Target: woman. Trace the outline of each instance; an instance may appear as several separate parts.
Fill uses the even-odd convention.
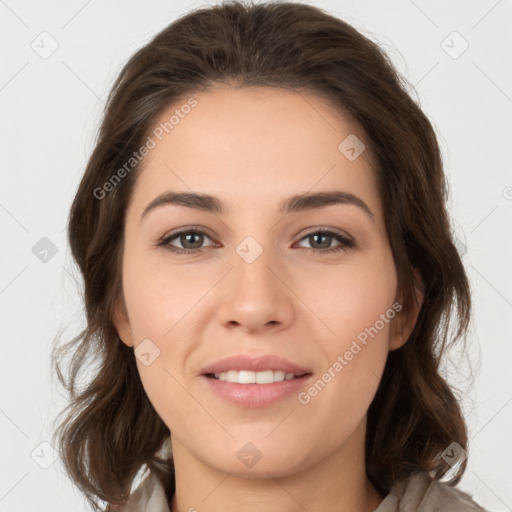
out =
[[[412,100],[384,52],[348,24],[312,6],[294,3],[248,5],[233,2],[189,13],[166,28],[130,59],[113,86],[97,142],[72,206],[69,227],[70,246],[84,278],[87,328],[65,348],[74,352],[68,380],[55,366],[72,399],[58,430],[61,455],[70,476],[98,511],[98,500],[108,504],[107,510],[215,511],[244,510],[470,511],[483,509],[456,487],[466,467],[467,432],[460,405],[437,368],[446,348],[466,333],[470,315],[470,298],[466,274],[450,234],[443,169],[435,133],[426,116]],[[82,391],[75,384],[87,353],[99,360],[99,368]],[[145,479],[132,494],[135,479],[146,467]]]

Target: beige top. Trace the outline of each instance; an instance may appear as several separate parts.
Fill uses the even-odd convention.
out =
[[[473,501],[470,495],[436,480],[431,481],[426,473],[419,473],[412,476],[404,482],[400,482],[396,484],[374,512],[490,512]],[[126,505],[115,510],[121,512],[170,512],[163,486],[155,475],[151,471],[131,495]]]

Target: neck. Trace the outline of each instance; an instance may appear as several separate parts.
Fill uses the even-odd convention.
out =
[[[173,440],[173,453],[176,481],[176,491],[171,501],[170,506],[172,512],[191,512],[206,509],[210,512],[293,512],[300,510],[330,512],[373,512],[384,498],[372,485],[366,475],[364,453],[364,442],[365,428],[364,421],[348,442],[339,449],[305,470],[277,477],[267,473],[258,477],[235,476],[234,474],[222,472],[204,464],[196,458],[177,441]]]

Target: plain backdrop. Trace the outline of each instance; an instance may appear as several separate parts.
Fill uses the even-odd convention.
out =
[[[88,510],[82,497],[67,478],[49,440],[54,416],[67,402],[50,370],[50,350],[57,333],[63,329],[67,340],[84,324],[79,277],[66,242],[67,213],[94,142],[106,96],[123,63],[155,34],[180,15],[207,2],[148,0],[144,2],[83,0],[45,2],[0,0],[0,86],[1,162],[0,215],[2,238],[0,277],[0,302],[2,326],[0,372],[0,512]],[[344,19],[383,47],[413,87],[411,94],[427,114],[438,134],[450,188],[449,207],[460,250],[470,278],[474,300],[474,318],[467,357],[454,356],[443,365],[451,383],[460,388],[470,433],[469,464],[459,488],[471,493],[480,504],[493,511],[512,511],[512,453],[509,430],[512,425],[512,383],[510,365],[512,357],[512,245],[511,241],[512,199],[512,2],[504,0],[456,1],[397,0],[327,1],[306,1]]]

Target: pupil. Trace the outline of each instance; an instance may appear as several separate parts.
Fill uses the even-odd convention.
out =
[[[315,240],[312,245],[314,245],[315,242],[316,244],[316,239],[319,237],[327,238],[328,242],[327,244],[322,244],[325,245],[321,248],[328,248],[330,244],[330,235],[318,234],[310,236],[314,240]],[[321,242],[320,245],[322,245]]]
[[[199,233],[191,233],[193,234],[189,234],[182,236],[182,245],[185,246],[185,244],[183,244],[183,239],[187,240],[188,243],[192,237],[201,237],[203,236]],[[192,240],[192,245],[194,245],[192,248],[196,248],[201,246],[201,240],[200,238],[198,243],[197,240],[195,246]]]

